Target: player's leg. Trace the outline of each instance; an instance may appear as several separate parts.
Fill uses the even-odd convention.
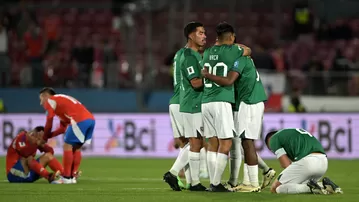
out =
[[[258,176],[258,161],[257,154],[254,141],[260,138],[260,133],[262,124],[262,120],[264,111],[264,104],[263,102],[251,105],[248,105],[242,102],[239,109],[239,118],[243,120],[244,124],[245,124],[241,131],[243,131],[241,134],[242,139],[242,144],[244,151],[244,160],[246,165],[247,163],[247,168],[250,182],[251,186],[241,190],[241,191],[246,192],[255,192],[260,191]]]
[[[190,145],[189,158],[189,166],[191,174],[191,180],[192,178],[190,190],[195,191],[205,191],[206,189],[200,182],[199,173],[200,175],[200,151],[202,147],[202,132],[203,126],[202,117],[201,113],[197,113],[191,114],[187,113],[183,113],[184,122],[183,122],[185,127],[184,129],[186,138],[189,138]]]
[[[204,103],[206,104],[202,104],[202,114],[204,130],[204,134],[207,140],[208,140],[207,147],[207,164],[210,183],[211,185],[213,182],[214,176],[218,149],[219,145],[218,139],[216,136],[216,130],[214,125],[214,121],[212,113],[211,103]]]
[[[228,159],[229,152],[232,146],[232,140],[235,135],[235,133],[232,108],[230,103],[222,102],[214,102],[213,108],[215,109],[217,119],[215,119],[215,127],[217,132],[217,136],[219,141],[219,145],[216,162],[215,172],[213,182],[211,187],[212,191],[219,192],[228,192],[229,190],[223,186],[221,182],[222,176],[226,167]]]
[[[13,166],[10,170],[8,174],[7,173],[7,178],[10,183],[28,183],[30,182],[29,177],[30,168],[29,167],[27,164],[27,159],[25,158],[20,158]]]
[[[310,155],[298,161],[293,163],[285,169],[282,172],[278,177],[278,179],[272,184],[271,193],[288,194],[312,193],[319,194],[327,194],[328,192],[318,185],[317,181],[324,175],[327,169],[328,163],[325,155],[313,156]]]
[[[50,153],[46,153],[42,155],[36,160],[44,167],[49,166],[52,171],[56,173],[58,170],[61,174],[63,171],[63,167],[61,163],[53,156],[54,155]]]
[[[80,148],[77,146],[84,144],[85,142],[90,143],[91,141],[94,125],[95,124],[94,120],[87,120],[77,123],[76,122],[72,120],[71,125],[69,125],[65,133],[63,149],[63,163],[64,171],[60,180],[65,184],[72,184],[73,182],[72,176],[73,174],[72,172],[74,164],[74,148],[76,149]],[[92,134],[86,134],[87,130],[92,127],[92,131],[88,131]]]
[[[77,183],[77,179],[80,177],[81,173],[79,169],[82,159],[82,154],[81,152],[83,144],[81,143],[75,143],[71,146],[73,146],[73,162],[71,171],[71,175],[72,183]],[[77,124],[78,128],[81,130],[77,132],[77,136],[79,136],[83,133],[85,137],[84,144],[91,144],[93,134],[95,127],[95,120],[89,119],[88,119]]]
[[[263,189],[270,185],[270,184],[275,177],[276,173],[276,171],[272,168],[269,167],[259,155],[257,152],[258,166],[261,170],[262,168],[263,180],[261,185],[261,189]]]
[[[38,179],[42,177],[46,179],[50,182],[54,181],[56,177],[61,173],[59,172],[53,173],[49,173],[44,167],[44,166],[39,163],[40,159],[35,160],[33,156],[29,156],[31,157],[23,158],[23,157],[19,159],[19,160],[13,167],[8,175],[8,178],[9,182],[28,183],[34,182],[38,180]]]
[[[202,144],[203,146],[200,151],[200,178],[206,178],[210,177],[208,175],[207,156],[207,148],[208,146],[207,141],[209,141],[205,138],[203,138],[203,142]]]
[[[163,178],[174,190],[178,190],[178,188],[176,184],[173,188],[171,184],[175,183],[175,181],[174,177],[178,177],[179,176],[179,172],[189,163],[188,157],[189,149],[188,140],[184,137],[183,130],[183,120],[182,115],[179,111],[179,105],[177,104],[171,104],[169,107],[170,117],[173,134],[175,140],[175,144],[179,146],[180,147],[180,151],[175,161],[170,170],[166,173],[165,173]],[[184,169],[185,171],[185,175],[187,183],[188,184],[192,183],[191,182],[190,173],[189,169]],[[183,183],[179,180],[178,179],[178,184],[180,188],[184,188]]]
[[[239,172],[241,164],[242,158],[242,150],[241,139],[238,137],[234,137],[232,141],[232,146],[230,152],[230,178],[228,182],[229,186],[232,188],[237,187],[238,185],[238,180]],[[238,126],[237,122],[239,121],[238,118],[238,113],[236,112],[233,113],[234,126],[237,131],[236,125],[237,126]]]

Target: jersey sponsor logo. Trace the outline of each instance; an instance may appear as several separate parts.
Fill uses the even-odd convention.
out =
[[[193,66],[191,66],[187,68],[188,75],[190,75],[194,73],[194,69]]]

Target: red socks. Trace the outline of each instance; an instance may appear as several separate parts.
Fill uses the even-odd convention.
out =
[[[48,165],[51,169],[52,171],[57,172],[55,171],[60,171],[62,175],[64,172],[64,171],[63,167],[59,161],[55,158],[54,158],[50,161],[49,161]]]
[[[63,160],[64,171],[63,174],[64,177],[71,177],[72,175],[71,170],[72,172],[72,166],[74,158],[73,151],[71,150],[67,150],[69,151],[64,151]]]
[[[75,152],[74,150],[73,157],[73,166],[72,175],[75,172],[77,172],[79,168],[81,161],[82,157],[81,152],[81,150],[76,150]]]
[[[49,175],[49,173],[40,163],[35,160],[32,160],[29,164],[29,168],[33,171],[40,175],[40,176],[46,178],[44,179],[48,179]]]

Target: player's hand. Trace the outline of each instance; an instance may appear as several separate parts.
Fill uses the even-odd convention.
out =
[[[201,71],[202,76],[205,78],[207,78],[207,77],[209,73],[207,69],[208,68],[203,68]]]

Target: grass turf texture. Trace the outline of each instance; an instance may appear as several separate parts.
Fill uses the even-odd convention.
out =
[[[72,201],[81,202],[100,202],[123,201],[129,202],[133,201],[152,202],[191,202],[224,201],[229,202],[234,201],[239,202],[243,201],[247,202],[252,201],[294,202],[313,201],[319,202],[330,201],[344,201],[346,202],[359,200],[358,173],[359,161],[355,160],[350,161],[330,160],[327,175],[334,181],[342,187],[344,195],[331,195],[327,196],[319,195],[279,195],[271,194],[267,188],[260,193],[224,193],[192,192],[187,191],[177,192],[172,191],[166,183],[162,181],[162,176],[171,166],[175,159],[128,159],[106,158],[83,158],[81,168],[83,175],[79,180],[78,184],[62,185],[53,185],[42,179],[35,183],[27,184],[11,184],[6,181],[5,173],[3,170],[0,186],[0,202],[68,202]],[[274,160],[267,160],[268,165],[274,167],[278,175],[281,170],[278,163]],[[5,171],[5,158],[1,157],[0,165]],[[228,179],[228,170],[227,168],[223,182]],[[209,180],[202,180],[205,186],[209,185]]]

